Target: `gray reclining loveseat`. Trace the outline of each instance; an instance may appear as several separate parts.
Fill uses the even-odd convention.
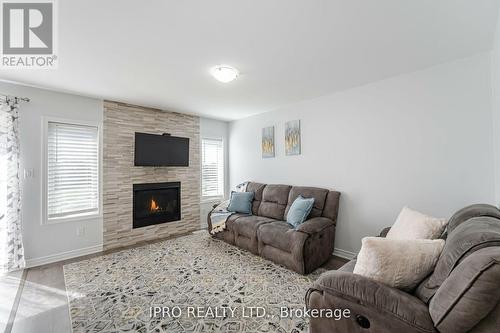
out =
[[[350,309],[351,315],[348,319],[310,318],[310,333],[353,333],[358,332],[371,333],[430,332],[453,333],[471,332],[475,333],[500,332],[500,210],[491,205],[473,205],[456,212],[449,221],[445,246],[433,272],[411,293],[390,287],[376,281],[352,273],[356,262],[352,260],[337,271],[330,271],[323,274],[308,291],[306,297],[306,304],[309,309]],[[384,238],[388,231],[387,227],[380,236]]]

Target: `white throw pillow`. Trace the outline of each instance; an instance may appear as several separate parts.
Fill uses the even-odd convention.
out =
[[[433,240],[420,239],[416,240],[390,239],[378,237],[366,237],[362,239],[362,246],[357,259],[353,273],[358,274],[376,280],[389,286],[407,291],[411,291],[426,277],[433,271],[445,243],[443,239]]]
[[[431,217],[406,207],[404,207],[400,213],[396,221],[385,238],[396,239],[436,239],[440,237],[444,230],[447,224],[447,219],[437,218]]]

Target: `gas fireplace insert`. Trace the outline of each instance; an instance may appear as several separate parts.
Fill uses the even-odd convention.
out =
[[[167,182],[163,183],[133,184],[133,228],[137,228],[164,223],[181,220],[181,199],[180,194],[181,186],[180,182]]]

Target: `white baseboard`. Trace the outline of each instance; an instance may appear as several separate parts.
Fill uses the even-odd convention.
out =
[[[100,245],[97,245],[89,247],[73,250],[68,251],[42,257],[29,259],[26,259],[26,268],[30,268],[60,261],[74,258],[95,253],[103,251],[103,247],[101,243]]]
[[[355,256],[356,258],[357,253],[352,252],[337,248],[334,248],[334,255],[345,259],[352,260]]]

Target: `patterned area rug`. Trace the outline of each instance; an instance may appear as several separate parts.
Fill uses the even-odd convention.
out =
[[[191,235],[65,265],[64,272],[69,301],[73,332],[281,332],[308,332],[308,320],[299,316],[283,317],[281,308],[303,309],[305,293],[310,285],[324,270],[320,269],[306,277],[224,242],[215,240],[202,232]]]

